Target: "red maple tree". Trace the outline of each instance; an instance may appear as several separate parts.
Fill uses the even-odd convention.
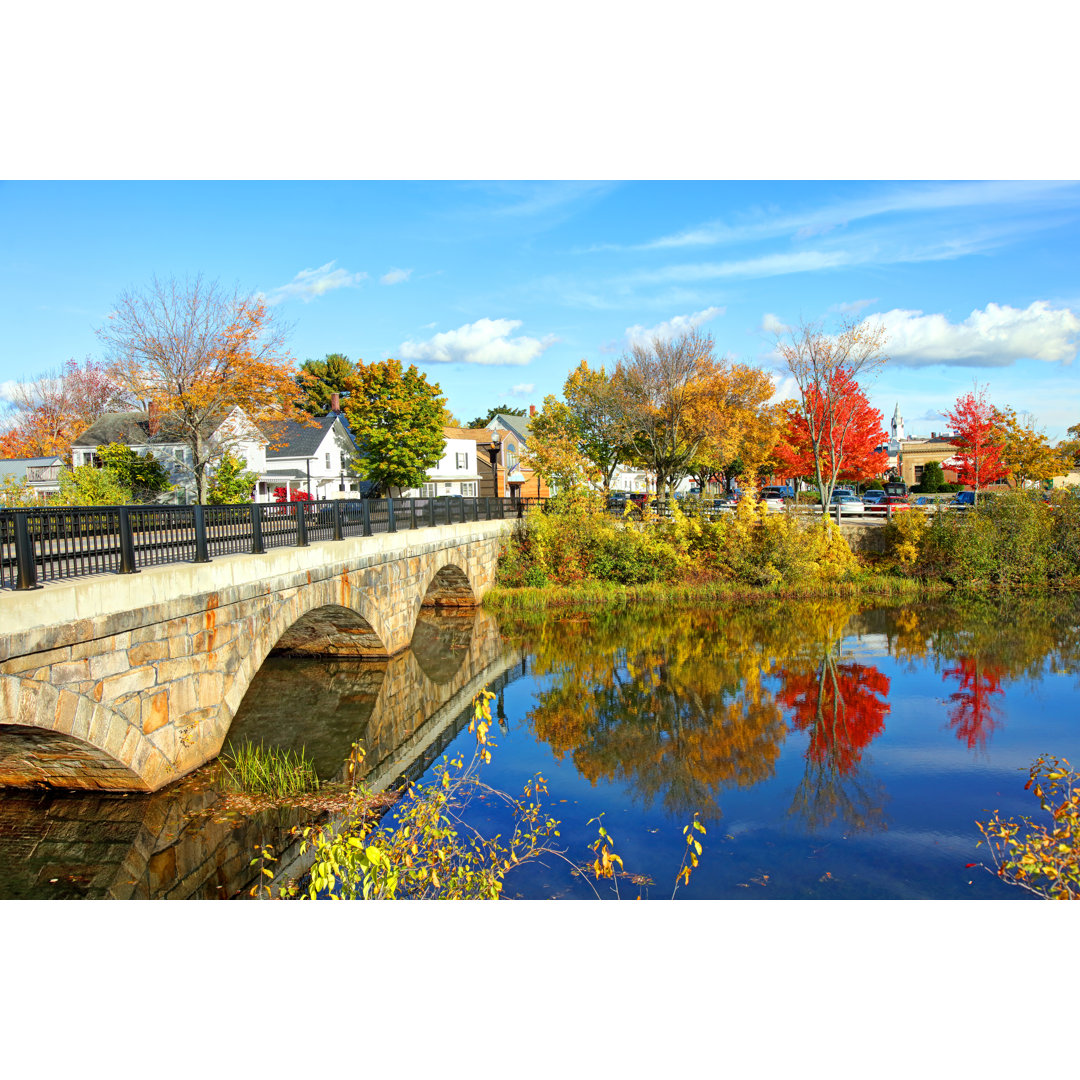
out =
[[[980,487],[1000,481],[1010,473],[1002,458],[1002,449],[997,443],[996,410],[986,399],[985,387],[976,389],[957,399],[955,410],[944,414],[954,433],[952,440],[958,451],[949,461],[951,467],[955,468],[960,482],[973,488],[977,496]]]
[[[826,392],[821,395],[812,387],[807,390],[805,406],[793,405],[787,409],[783,434],[773,453],[779,475],[812,477],[817,472],[810,426],[825,433],[821,442],[820,463],[824,502],[830,498],[837,479],[864,480],[881,475],[887,466],[887,452],[878,449],[886,440],[882,413],[871,406],[863,390],[847,370],[840,367],[830,378]],[[833,414],[831,422],[826,424],[823,414],[830,408]],[[808,420],[807,411],[813,415]]]

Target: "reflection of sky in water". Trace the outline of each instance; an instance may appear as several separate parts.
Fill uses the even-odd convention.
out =
[[[1023,788],[1028,766],[1040,753],[1053,752],[1080,765],[1080,726],[1076,706],[1076,680],[1050,673],[1056,629],[1049,629],[1042,657],[1036,644],[1015,661],[1015,676],[1001,663],[1004,646],[991,632],[987,649],[955,613],[947,622],[962,645],[924,656],[896,658],[886,633],[847,634],[831,652],[855,683],[882,677],[888,681],[887,705],[880,731],[855,753],[856,765],[839,778],[809,767],[813,731],[795,731],[792,711],[785,710],[788,727],[770,776],[750,786],[723,785],[713,805],[701,808],[709,829],[702,864],[681,896],[702,898],[1028,898],[978,869],[966,869],[964,863],[978,861],[976,819],[998,809],[1007,815],[1038,812],[1037,806]],[[551,811],[564,822],[563,839],[580,860],[596,833],[587,820],[601,812],[629,871],[649,874],[657,883],[650,896],[669,896],[682,851],[682,828],[692,816],[665,811],[661,797],[648,802],[630,774],[620,773],[591,782],[580,774],[571,751],[558,762],[528,720],[560,681],[558,672],[522,679],[504,691],[511,732],[501,737],[486,779],[494,786],[516,792],[524,776],[540,769],[549,780]],[[589,896],[590,892],[554,863],[550,868],[524,868],[508,880],[508,892],[526,895]],[[978,697],[974,733],[950,719],[956,695]],[[814,819],[814,794],[836,791],[835,805],[850,813]],[[775,670],[761,680],[766,692],[777,694],[785,674]],[[487,824],[499,832],[507,823],[493,814]],[[666,749],[673,744],[670,731],[655,744]]]

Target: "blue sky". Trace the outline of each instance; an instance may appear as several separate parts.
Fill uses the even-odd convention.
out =
[[[771,326],[848,317],[881,319],[891,360],[870,387],[871,400],[888,418],[898,401],[909,434],[941,429],[940,411],[979,381],[994,403],[1032,413],[1055,440],[1080,419],[1080,389],[1075,362],[1080,336],[1080,184],[1068,182],[325,182],[62,182],[0,183],[0,385],[100,352],[94,334],[120,293],[158,276],[199,274],[264,294],[292,329],[291,350],[298,361],[336,351],[369,361],[392,356],[415,363],[440,385],[463,422],[501,401],[540,405],[579,360],[611,365],[635,336],[697,325],[713,334],[719,353],[774,369]]]

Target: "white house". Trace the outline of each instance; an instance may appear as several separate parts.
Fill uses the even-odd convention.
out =
[[[0,459],[0,485],[7,483],[29,486],[39,499],[59,492],[59,475],[64,463],[59,456],[16,459]]]
[[[124,445],[140,454],[149,452],[163,464],[174,488],[173,496],[185,502],[195,502],[197,492],[193,467],[193,454],[189,443],[180,437],[168,414],[159,415],[152,405],[151,410],[104,414],[72,443],[72,466],[94,464],[96,447],[113,443]],[[221,417],[204,423],[201,435],[216,452],[228,451],[245,462],[245,469],[260,475],[266,472],[266,449],[269,442],[239,406],[234,406]]]
[[[406,489],[401,492],[402,497],[417,497],[454,496],[475,497],[479,495],[480,476],[477,460],[477,443],[469,430],[445,426],[443,430],[445,439],[443,455],[437,465],[428,470],[428,481],[417,488]]]
[[[305,492],[317,499],[343,498],[364,492],[369,485],[355,477],[352,466],[356,446],[340,413],[330,412],[310,426],[291,421],[271,431],[271,442],[266,452],[266,466],[260,477],[255,499],[260,502],[274,501],[274,490],[279,487],[285,487],[288,498],[297,490]]]

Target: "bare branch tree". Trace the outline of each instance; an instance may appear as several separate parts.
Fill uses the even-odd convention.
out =
[[[294,402],[296,396],[295,369],[285,346],[288,328],[276,323],[261,296],[222,289],[216,282],[206,283],[200,275],[192,280],[156,279],[144,291],[130,290],[120,296],[107,324],[96,332],[106,349],[112,375],[121,388],[150,409],[151,404],[176,435],[191,448],[199,502],[206,502],[207,467],[227,445],[209,440],[210,432],[237,405],[258,426],[271,426],[288,419],[301,419]]]

